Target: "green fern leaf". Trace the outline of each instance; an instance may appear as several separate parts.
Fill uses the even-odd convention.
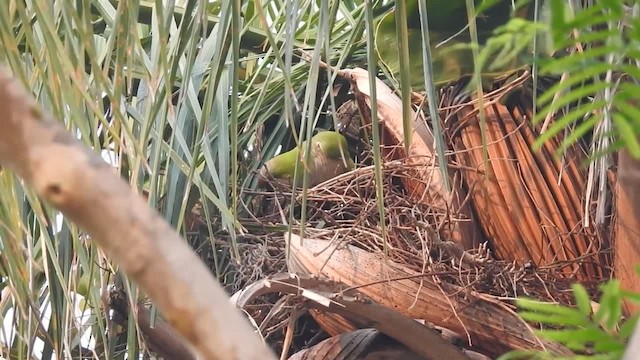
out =
[[[579,284],[572,284],[572,287],[577,306],[581,313],[585,316],[590,316],[592,312],[591,301],[585,287]]]
[[[561,315],[544,313],[532,312],[520,312],[519,315],[525,320],[532,322],[554,326],[585,326],[589,324],[588,319],[586,319],[581,315],[577,313],[570,316],[566,315]]]
[[[558,134],[578,120],[584,118],[585,115],[603,107],[607,103],[601,99],[572,110],[563,116],[559,118],[542,134],[537,138],[533,145],[533,149],[539,149],[545,142]],[[582,130],[585,134],[596,122],[589,122],[590,127]],[[591,116],[597,119],[601,115]]]

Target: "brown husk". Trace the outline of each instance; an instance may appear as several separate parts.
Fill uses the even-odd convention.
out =
[[[594,280],[606,278],[609,274],[608,268],[611,264],[608,241],[595,227],[591,204],[585,204],[586,192],[586,155],[581,143],[577,142],[557,155],[562,138],[556,137],[546,141],[540,150],[533,150],[533,144],[540,133],[540,126],[530,123],[533,116],[529,79],[526,74],[513,83],[497,86],[498,91],[484,97],[485,131],[486,141],[483,145],[481,120],[478,112],[479,102],[460,94],[465,82],[450,86],[442,92],[441,117],[457,162],[467,169],[460,172],[470,192],[473,205],[480,224],[497,258],[515,261],[520,264],[531,262],[537,266],[558,265],[557,269],[564,276],[578,280]]]

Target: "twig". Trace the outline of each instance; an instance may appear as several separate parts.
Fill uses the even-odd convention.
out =
[[[177,360],[195,360],[195,358],[184,344],[176,338],[176,331],[161,318],[157,318],[153,327],[151,325],[151,315],[149,310],[143,304],[139,304],[136,308],[137,313],[136,320],[141,331],[147,340],[150,349],[165,358]],[[125,323],[128,317],[130,307],[123,292],[113,292],[110,297],[109,307],[120,314],[120,318],[124,321],[121,325],[126,326]]]

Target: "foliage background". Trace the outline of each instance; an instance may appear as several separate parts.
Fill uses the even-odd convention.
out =
[[[595,161],[589,164],[592,178],[602,180],[610,163],[609,153],[624,146],[635,156],[640,156],[635,106],[639,35],[616,32],[621,27],[636,29],[638,4],[613,1],[550,1],[550,13],[530,12],[512,20],[509,5],[502,23],[484,23],[473,15],[489,4],[470,1],[429,2],[437,5],[397,4],[396,13],[407,14],[407,24],[394,27],[388,11],[392,1],[346,1],[272,0],[226,1],[7,0],[0,3],[0,58],[35,95],[41,106],[63,122],[69,131],[100,154],[186,237],[212,249],[206,260],[220,281],[230,284],[228,276],[240,258],[239,244],[255,225],[244,210],[253,200],[248,190],[256,188],[255,170],[267,159],[296,145],[296,139],[309,137],[315,127],[335,128],[335,102],[327,87],[337,74],[320,66],[322,61],[337,68],[361,66],[385,78],[403,96],[405,108],[409,106],[411,85],[434,100],[436,84],[468,74],[477,79],[533,62],[533,71],[567,79],[536,100],[541,106],[538,121],[586,97],[595,101],[567,112],[539,141],[560,131],[573,131],[567,141],[575,141],[589,132]],[[144,349],[131,316],[119,337],[101,298],[113,285],[123,287],[132,302],[144,297],[77,228],[43,203],[12,174],[0,169],[0,223],[2,287],[1,314],[5,324],[3,352],[8,359],[53,358],[54,354],[70,355],[80,346],[96,349],[95,358],[135,358]],[[593,45],[579,55],[546,62],[523,55],[527,49],[540,56],[554,49],[573,48],[585,42]],[[469,27],[470,38],[443,48],[424,45],[447,40],[460,27]],[[191,210],[198,199],[206,237],[194,237]],[[446,73],[440,60],[452,58],[463,72]],[[630,75],[634,81],[612,82],[620,71]],[[215,239],[224,239],[233,246],[220,247]],[[451,29],[437,19],[454,19]],[[560,91],[567,95],[559,99],[550,95]],[[503,64],[489,61],[495,58],[506,58]],[[566,34],[573,31],[579,36],[567,39]],[[430,101],[432,117],[438,111]],[[488,39],[497,27],[498,36]],[[438,127],[434,136],[442,138]]]

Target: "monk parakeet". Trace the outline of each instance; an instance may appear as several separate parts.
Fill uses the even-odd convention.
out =
[[[350,170],[354,169],[354,164],[349,155],[348,145],[344,136],[337,132],[331,131],[322,131],[312,137],[310,160],[308,164],[303,164],[307,147],[307,140],[302,143],[302,151],[297,147],[287,152],[274,157],[265,163],[260,172],[263,177],[269,177],[268,174],[283,183],[293,185],[294,176],[296,161],[298,161],[298,175],[296,179],[296,186],[301,187],[303,182],[303,169],[309,172],[309,186],[312,187]]]

